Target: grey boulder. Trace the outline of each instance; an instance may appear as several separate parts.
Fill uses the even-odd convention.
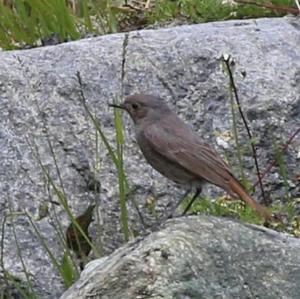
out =
[[[176,219],[168,222],[163,229],[148,236],[143,240],[138,240],[119,249],[109,256],[89,263],[82,273],[80,279],[67,291],[59,299],[82,299],[86,298],[142,299],[151,298],[160,299],[183,298],[187,299],[214,298],[232,298],[297,299],[300,295],[299,285],[300,277],[300,240],[286,236],[258,226],[242,224],[232,220],[205,216],[189,216],[191,217]]]
[[[225,153],[235,174],[239,176],[234,140],[231,133],[232,123],[228,77],[223,71],[219,58],[224,54],[231,54],[236,63],[234,73],[243,109],[257,143],[260,166],[262,170],[274,159],[274,145],[282,145],[299,129],[300,109],[300,27],[298,18],[266,19],[220,22],[158,30],[146,30],[87,39],[54,46],[21,51],[0,52],[0,220],[11,212],[18,212],[8,219],[1,233],[4,269],[22,280],[26,280],[16,245],[18,240],[23,260],[39,298],[56,298],[65,290],[62,281],[28,219],[23,213],[27,212],[41,233],[55,257],[61,262],[63,250],[57,230],[58,226],[64,231],[70,222],[64,209],[51,204],[57,198],[39,163],[39,159],[56,185],[61,189],[60,177],[70,207],[76,215],[82,213],[93,200],[100,204],[96,210],[100,220],[92,229],[95,233],[91,234],[94,242],[104,255],[110,254],[124,243],[119,217],[119,202],[116,170],[103,144],[96,145],[95,130],[80,101],[82,91],[75,73],[80,72],[87,103],[100,122],[110,144],[115,145],[115,132],[113,126],[113,111],[107,106],[108,102],[119,100],[125,95],[141,92],[158,94],[170,103],[173,109],[221,153]],[[154,219],[145,204],[151,197],[155,203],[156,215],[160,216],[166,207],[182,195],[171,182],[164,178],[145,163],[135,142],[131,121],[124,115],[126,143],[124,147],[125,159],[125,170],[131,187],[135,185],[134,197],[146,222],[151,224]],[[300,194],[299,179],[300,138],[298,134],[284,155],[286,178],[281,177],[278,165],[263,180],[266,192],[274,200],[280,200],[289,194],[294,199]],[[242,147],[245,172],[249,181],[255,182],[255,174],[249,142],[243,142]],[[128,200],[129,221],[131,230],[140,233],[142,229],[137,213],[130,200]],[[248,140],[243,126],[239,120],[237,126],[240,133],[240,140]],[[36,215],[48,204],[48,212],[38,221]],[[205,191],[214,195],[217,188],[213,187]],[[259,199],[259,189],[254,196]],[[93,189],[93,181],[99,187]],[[14,227],[16,231],[16,241],[14,237]]]

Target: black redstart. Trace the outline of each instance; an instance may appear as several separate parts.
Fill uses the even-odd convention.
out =
[[[134,121],[136,138],[143,154],[150,165],[166,177],[179,184],[186,185],[190,192],[192,187],[196,187],[197,191],[192,201],[198,196],[201,190],[201,185],[206,182],[211,183],[220,187],[226,191],[232,196],[238,196],[266,220],[270,220],[272,216],[265,208],[250,197],[239,182],[232,174],[229,168],[219,155],[206,143],[186,124],[173,112],[161,98],[152,95],[140,94],[136,94],[126,98],[123,104],[117,105],[112,103],[110,106],[126,110]]]

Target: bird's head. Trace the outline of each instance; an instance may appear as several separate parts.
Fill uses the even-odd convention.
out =
[[[154,121],[164,116],[165,114],[170,112],[170,110],[166,103],[160,98],[156,96],[143,94],[137,94],[126,97],[126,98],[123,104],[110,104],[111,107],[119,108],[127,111],[130,115],[136,125],[143,120],[147,119],[151,121],[152,120]]]

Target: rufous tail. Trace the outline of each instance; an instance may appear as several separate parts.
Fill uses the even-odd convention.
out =
[[[231,178],[229,182],[229,187],[233,193],[234,192],[236,194],[246,203],[261,216],[267,221],[269,221],[273,218],[271,213],[264,207],[258,203],[249,195],[247,193],[238,181],[233,177]]]

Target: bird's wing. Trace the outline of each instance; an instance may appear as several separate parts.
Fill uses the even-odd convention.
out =
[[[148,144],[152,149],[170,161],[178,164],[189,171],[207,181],[223,188],[226,190],[228,189],[227,185],[232,176],[228,167],[218,154],[198,137],[192,130],[179,130],[175,128],[170,128],[170,126],[162,126],[154,123],[154,124],[147,126],[142,133]]]

